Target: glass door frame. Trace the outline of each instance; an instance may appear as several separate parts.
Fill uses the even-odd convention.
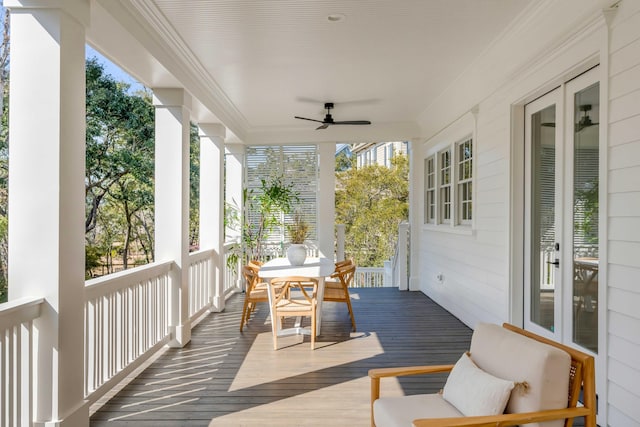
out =
[[[533,257],[532,250],[532,211],[531,207],[532,193],[532,116],[551,106],[555,105],[555,193],[554,201],[555,211],[555,243],[563,240],[564,223],[562,215],[563,211],[562,207],[563,193],[565,186],[557,184],[563,182],[563,175],[564,155],[562,126],[558,125],[563,123],[564,99],[562,86],[525,105],[525,130],[524,171],[525,175],[524,186],[524,198],[525,202],[524,217],[524,229],[525,233],[524,246],[524,305],[523,309],[525,329],[559,342],[563,342],[563,322],[559,321],[562,317],[563,283],[565,266],[561,258],[559,266],[555,266],[554,289],[554,329],[550,330],[532,321],[532,297],[532,286],[531,282]],[[559,253],[555,251],[558,257],[562,253],[562,246]]]
[[[576,115],[574,98],[576,94],[596,83],[600,83],[600,75],[597,71],[599,67],[582,74],[567,82],[563,87],[566,106],[566,113],[563,136],[567,160],[564,165],[564,173],[565,179],[563,186],[569,197],[565,197],[563,210],[566,214],[563,239],[565,243],[561,253],[566,265],[572,267],[564,269],[562,281],[568,285],[562,288],[563,298],[567,303],[563,311],[562,317],[563,331],[562,342],[594,356],[596,360],[596,367],[602,366],[602,358],[597,354],[604,354],[606,345],[603,337],[607,330],[603,328],[606,314],[606,306],[603,302],[606,284],[602,275],[598,271],[599,279],[597,290],[598,348],[597,353],[579,344],[574,342],[573,329],[574,267],[574,196],[573,192],[575,171],[573,157],[575,145],[574,119]],[[606,157],[603,157],[603,125],[599,130],[598,138],[599,150],[599,168],[598,172],[599,192],[599,200],[602,202],[606,190],[603,168]],[[600,254],[606,241],[603,236],[606,225],[606,214],[604,203],[599,203],[599,234],[598,244]],[[602,91],[600,87],[599,98],[600,108],[599,117],[602,117],[602,108],[603,100]]]

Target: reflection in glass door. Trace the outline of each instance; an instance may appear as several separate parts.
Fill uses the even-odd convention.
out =
[[[572,335],[573,342],[594,352],[598,353],[598,284],[599,250],[598,230],[599,188],[599,128],[598,124],[599,84],[596,83],[574,94],[573,153],[573,248]]]
[[[525,327],[554,338],[559,320],[559,306],[562,276],[559,258],[560,250],[562,201],[560,184],[562,168],[562,151],[560,127],[555,125],[559,122],[560,89],[552,92],[525,106],[526,119],[526,141],[525,167],[528,178],[524,196],[528,202],[525,211],[525,220],[527,232],[525,255]]]
[[[556,149],[555,126],[556,105],[551,105],[531,115],[532,131],[531,149],[532,159],[532,171],[531,194],[532,206],[531,219],[532,241],[531,254],[532,258],[531,279],[531,321],[550,331],[554,331],[555,284],[556,278],[555,270],[556,250],[556,211],[555,207],[556,169]]]
[[[524,324],[526,328],[563,343],[579,346],[598,354],[599,300],[599,212],[600,142],[599,133],[600,90],[596,73],[591,70],[525,106],[525,258],[524,267],[525,279]]]

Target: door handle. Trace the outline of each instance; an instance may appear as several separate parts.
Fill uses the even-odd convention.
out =
[[[560,263],[559,259],[554,260],[556,261],[547,261],[547,264],[549,264],[553,265],[557,267],[559,267]]]

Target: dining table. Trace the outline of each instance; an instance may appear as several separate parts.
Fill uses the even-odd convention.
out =
[[[318,280],[316,324],[316,336],[320,335],[322,314],[322,303],[324,295],[324,288],[325,278],[331,275],[335,269],[335,265],[332,259],[321,257],[307,257],[302,265],[292,265],[286,257],[272,259],[261,266],[258,275],[268,283],[271,279],[290,276],[298,276],[314,278]],[[300,327],[300,319],[297,319],[294,327],[283,329],[278,318],[273,315],[272,309],[271,292],[269,292],[269,305],[272,322],[275,322],[275,330],[278,336],[282,336],[298,334],[311,334],[310,329]]]

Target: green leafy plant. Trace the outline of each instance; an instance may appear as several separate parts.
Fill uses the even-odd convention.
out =
[[[261,180],[261,188],[256,192],[249,190],[245,190],[244,194],[246,213],[242,233],[243,238],[245,259],[261,259],[263,242],[276,226],[282,225],[282,214],[287,214],[291,212],[293,203],[298,201],[298,196],[291,184],[285,183],[282,175],[268,180]]]

